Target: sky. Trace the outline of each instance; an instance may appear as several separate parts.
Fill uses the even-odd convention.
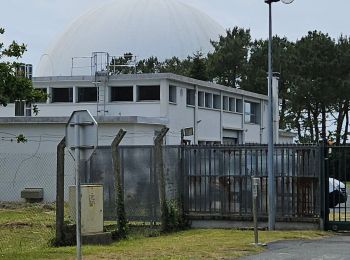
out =
[[[55,40],[69,25],[74,19],[87,11],[111,0],[1,0],[0,27],[5,28],[5,35],[0,35],[0,42],[7,44],[13,40],[27,45],[28,50],[21,61],[27,63],[32,63],[35,67],[51,42]],[[294,41],[305,35],[311,30],[318,30],[328,34],[333,38],[338,38],[341,34],[350,35],[350,16],[346,15],[350,9],[350,0],[295,0],[292,4],[286,5],[281,2],[273,3],[273,33],[281,36],[285,36],[290,40]],[[268,5],[262,0],[179,0],[202,11],[210,16],[225,28],[230,28],[237,26],[250,29],[253,39],[268,38]]]

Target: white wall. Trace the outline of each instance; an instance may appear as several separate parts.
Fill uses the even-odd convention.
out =
[[[221,140],[221,131],[222,127],[220,124],[220,111],[216,111],[208,109],[198,109],[198,140],[201,141],[216,141],[220,142]]]
[[[224,112],[223,113],[223,126],[227,128],[242,129],[243,129],[243,115],[238,113]]]
[[[14,124],[10,126],[1,125],[0,138],[0,167],[1,171],[0,178],[0,201],[22,201],[20,194],[24,188],[44,188],[44,201],[55,201],[56,191],[56,148],[58,144],[65,135],[65,124]],[[152,145],[154,140],[155,130],[161,129],[161,125],[133,124],[99,124],[99,145],[110,145],[116,135],[121,128],[127,131],[121,145]],[[68,186],[74,184],[75,180],[75,165],[72,157],[66,148],[65,165],[65,192],[67,197]],[[17,143],[15,136],[22,133],[28,140],[26,143]]]
[[[180,144],[181,140],[181,129],[186,128],[194,127],[194,115],[195,111],[194,107],[186,105],[186,87],[193,89],[195,87],[177,83],[171,85],[176,86],[176,94],[177,92],[176,100],[176,104],[168,104],[167,115],[169,119],[169,123],[168,127],[170,128],[170,132],[167,138],[167,144]],[[194,137],[192,136],[186,136],[185,139],[190,140],[193,145]],[[163,97],[167,99],[168,101],[168,97]]]

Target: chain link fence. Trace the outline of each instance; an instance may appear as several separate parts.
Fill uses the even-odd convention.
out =
[[[56,166],[57,162],[56,157],[56,153],[46,153],[24,154],[19,152],[17,153],[0,153],[0,201],[13,202],[21,202],[25,200],[21,196],[21,192],[27,188],[38,188],[43,189],[43,201],[48,203],[56,201]],[[65,152],[65,193],[65,199],[68,200],[68,185],[74,185],[75,181],[75,166],[73,157],[69,153],[67,149]]]

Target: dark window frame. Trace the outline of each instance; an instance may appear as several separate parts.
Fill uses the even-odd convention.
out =
[[[30,102],[23,100],[17,100],[14,102],[15,108],[15,116],[18,117],[31,117],[32,115],[32,106],[31,102]]]
[[[213,110],[214,109],[216,109],[221,110],[222,106],[221,101],[221,96],[217,94],[213,94],[212,99]]]
[[[236,98],[235,104],[236,102],[235,112],[238,113],[243,113],[243,105],[244,107],[243,101],[242,99]]]
[[[111,94],[110,98],[111,102],[133,102],[134,100],[134,90],[133,86],[113,86],[111,87],[110,88]],[[122,90],[122,89],[127,92],[122,93],[122,95],[118,95],[118,90]]]
[[[193,89],[186,89],[186,105],[189,106],[195,106],[195,90]]]
[[[52,88],[51,91],[52,99],[52,103],[73,103],[73,87],[67,87],[65,88]],[[67,93],[59,93],[67,96],[63,96],[62,96],[58,98],[55,96],[58,94],[54,92],[58,91],[62,91],[65,90],[69,92]],[[68,97],[68,100],[63,100],[67,97]]]
[[[138,85],[137,88],[137,101],[140,102],[155,102],[160,101],[160,85]],[[150,90],[155,90],[153,89],[157,89],[158,91],[151,93],[147,92]]]
[[[213,94],[208,92],[205,92],[205,108],[213,108]]]
[[[76,87],[77,95],[77,103],[94,103],[98,101],[98,96],[97,98],[98,92],[98,87]],[[91,93],[83,93],[86,92],[84,91],[89,92],[91,91]]]
[[[177,87],[173,85],[169,85],[169,102],[172,103],[176,104],[177,102]]]
[[[245,101],[244,104],[244,117],[245,123],[258,124],[259,124],[259,105],[261,104],[257,103],[248,101]]]
[[[205,106],[205,92],[203,91],[198,91],[198,107],[204,108]]]

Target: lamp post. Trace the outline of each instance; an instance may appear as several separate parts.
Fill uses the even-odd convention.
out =
[[[274,119],[273,110],[273,98],[272,75],[272,2],[279,2],[280,0],[264,0],[269,6],[269,30],[268,53],[268,160],[267,164],[268,170],[268,226],[269,230],[275,230],[276,196],[275,178],[273,162],[274,148],[274,142],[273,138],[274,134],[274,127],[273,117]],[[285,4],[290,4],[295,0],[281,0]]]

